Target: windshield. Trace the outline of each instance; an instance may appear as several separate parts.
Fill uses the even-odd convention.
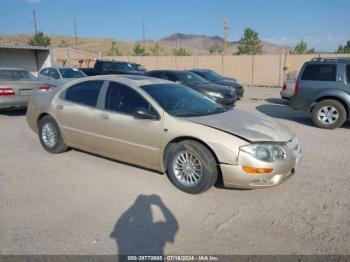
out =
[[[59,69],[60,72],[62,76],[62,78],[81,78],[86,76],[83,72],[75,68],[65,68],[63,69]]]
[[[36,77],[29,72],[24,70],[8,70],[0,69],[0,80],[4,80],[21,81],[25,81],[23,80],[30,81],[36,81],[37,79]]]
[[[199,116],[219,113],[227,111],[228,109],[216,103],[210,99],[196,91],[190,88],[177,84],[151,84],[142,86],[142,88],[160,104],[165,111],[174,116],[184,117]]]
[[[186,71],[184,72],[178,72],[177,75],[181,82],[185,84],[191,85],[198,84],[206,84],[209,82],[202,77],[196,74],[191,72],[186,72]]]
[[[212,71],[197,71],[199,72],[195,72],[197,73],[204,78],[209,81],[217,81],[222,80],[222,77],[218,74]]]

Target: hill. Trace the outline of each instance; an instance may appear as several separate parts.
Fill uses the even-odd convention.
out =
[[[148,53],[150,47],[156,43],[160,45],[162,49],[160,53],[162,55],[169,55],[173,54],[173,49],[179,47],[185,48],[193,54],[203,55],[208,54],[208,49],[212,44],[217,43],[222,46],[224,42],[223,38],[219,36],[212,36],[176,33],[169,36],[162,38],[157,41],[153,40],[146,40],[145,45]],[[68,47],[95,54],[101,53],[101,55],[106,55],[113,41],[116,41],[119,49],[122,55],[132,55],[132,49],[136,43],[144,43],[141,41],[129,42],[111,39],[103,39],[83,37],[78,37],[78,44],[75,44],[75,38],[72,36],[50,35],[51,45],[54,48]],[[0,36],[0,43],[9,43],[22,45],[26,45],[31,36],[28,34],[21,34],[17,35],[4,35]],[[264,54],[281,54],[283,50],[283,47],[266,41],[262,41]],[[233,41],[229,41],[228,44],[229,53],[231,54],[237,52],[238,42]]]

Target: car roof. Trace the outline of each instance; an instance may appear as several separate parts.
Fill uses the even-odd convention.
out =
[[[110,60],[96,60],[96,62],[106,62],[119,63],[132,64],[136,65],[140,65],[139,63],[133,62],[124,61]]]
[[[187,72],[191,72],[191,70],[174,70],[168,69],[170,70],[164,69],[166,70],[149,70],[148,73],[155,72],[169,72],[176,73]]]
[[[147,76],[139,75],[99,75],[97,76],[92,76],[84,78],[81,79],[84,80],[99,80],[110,81],[114,81],[131,84],[135,86],[140,86],[152,84],[161,84],[170,83],[174,84],[173,82],[166,80]]]
[[[19,70],[24,71],[29,71],[21,68],[16,68],[4,67],[0,67],[0,70],[15,70],[13,71],[17,70],[15,71]]]

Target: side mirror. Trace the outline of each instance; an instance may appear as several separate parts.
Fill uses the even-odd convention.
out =
[[[159,120],[160,118],[158,114],[149,112],[146,108],[137,108],[134,112],[133,116],[137,119],[144,119],[155,120]]]

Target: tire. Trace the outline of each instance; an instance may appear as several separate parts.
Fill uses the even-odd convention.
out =
[[[346,120],[347,116],[347,114],[346,110],[343,105],[339,102],[335,100],[329,99],[321,101],[314,106],[312,110],[312,120],[315,125],[316,126],[320,128],[329,129],[333,129],[342,126]]]
[[[172,184],[182,191],[192,194],[197,194],[205,192],[214,185],[218,177],[218,172],[217,163],[213,155],[207,147],[198,142],[191,140],[184,140],[171,147],[168,153],[166,166],[167,168],[167,175]],[[188,167],[190,170],[185,169],[186,163],[194,168]],[[186,158],[191,160],[187,161],[186,162]]]
[[[51,116],[47,115],[41,119],[39,120],[38,127],[39,132],[38,133],[40,141],[43,147],[47,152],[55,154],[66,152],[68,148],[65,144],[59,128],[57,123],[56,122]],[[48,136],[53,135],[50,137]]]

